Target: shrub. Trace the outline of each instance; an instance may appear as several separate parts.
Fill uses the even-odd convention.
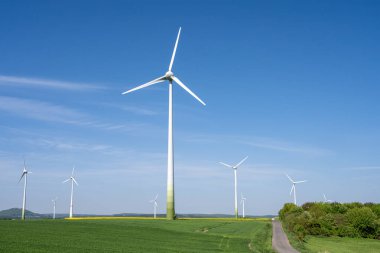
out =
[[[360,208],[356,207],[348,211],[346,214],[347,219],[351,226],[355,228],[362,237],[375,238],[377,230],[376,217],[376,216],[369,207],[364,207]]]

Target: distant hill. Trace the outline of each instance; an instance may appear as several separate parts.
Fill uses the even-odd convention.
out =
[[[84,214],[76,214],[73,216],[80,217],[100,217],[104,216],[127,217],[152,217],[154,214],[130,213],[122,213],[118,214],[108,215]],[[235,215],[223,214],[177,214],[177,218],[233,218]],[[1,211],[0,212],[0,219],[20,219],[22,210],[21,208],[13,208]],[[42,214],[36,213],[26,210],[26,218],[35,219],[52,218],[52,214]],[[272,218],[277,216],[275,215],[268,215],[256,216],[246,215],[247,218],[259,218],[257,217],[266,218]],[[56,218],[63,218],[68,217],[68,214],[60,214],[56,213]],[[157,217],[166,217],[166,214],[157,214]]]
[[[234,215],[224,214],[177,214],[177,217],[180,218],[232,218],[236,217]],[[152,217],[153,215],[154,214],[150,214],[130,213],[121,213],[119,214],[115,214],[112,216],[121,217]],[[270,218],[277,217],[277,215],[266,215],[258,216],[246,215],[247,218]],[[157,217],[166,217],[166,214],[157,214]]]
[[[22,209],[20,208],[13,208],[9,209],[0,211],[0,218],[3,219],[14,219],[21,218]],[[47,216],[45,215],[44,215],[32,212],[28,210],[25,210],[25,216],[28,218],[43,218]]]

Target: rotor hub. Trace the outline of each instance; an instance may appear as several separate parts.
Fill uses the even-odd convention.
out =
[[[165,78],[170,79],[168,80],[173,79],[170,77],[174,76],[173,72],[169,71],[165,73]]]

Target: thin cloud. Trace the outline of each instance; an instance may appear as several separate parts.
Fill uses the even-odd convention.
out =
[[[324,149],[299,145],[298,145],[291,143],[264,138],[258,138],[258,139],[250,141],[240,141],[240,143],[255,147],[269,149],[278,151],[282,151],[292,153],[299,153],[307,155],[315,156],[319,156],[330,155],[331,151]]]
[[[45,79],[25,77],[10,76],[0,75],[0,85],[15,85],[19,86],[40,87],[51,88],[55,89],[76,90],[88,90],[105,89],[105,87],[103,86],[96,85],[84,83],[69,82],[65,81]]]
[[[40,101],[12,97],[0,96],[0,110],[17,115],[23,117],[32,119],[37,120],[49,122],[61,123],[85,127],[85,126],[106,130],[129,131],[136,129],[141,127],[141,124],[129,124],[131,125],[105,123],[94,120],[85,114],[65,107],[44,102]]]
[[[70,109],[60,106],[51,104],[44,102],[26,99],[22,99],[13,97],[0,96],[0,110],[1,110],[18,115],[34,119],[46,121],[57,122],[72,124],[80,125],[85,123],[85,116],[80,113]]]
[[[369,171],[376,170],[380,170],[380,166],[363,166],[361,167],[356,167],[350,168],[351,170],[362,171]]]
[[[148,116],[152,116],[160,114],[160,113],[155,110],[153,110],[137,106],[131,106],[129,105],[121,106],[117,104],[109,103],[102,103],[102,105],[114,108],[128,112],[130,112],[134,114]]]

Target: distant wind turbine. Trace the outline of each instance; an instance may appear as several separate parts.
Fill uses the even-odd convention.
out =
[[[65,182],[71,181],[71,195],[70,206],[70,210],[69,217],[72,218],[73,214],[73,196],[74,182],[78,187],[78,184],[74,177],[74,173],[75,167],[73,167],[71,177],[66,180],[61,183],[67,183]]]
[[[154,217],[156,220],[156,211],[158,204],[157,203],[158,193],[154,199],[149,201],[151,203],[153,203],[154,211]]]
[[[241,192],[241,201],[243,213],[243,218],[245,218],[245,203],[246,199]]]
[[[228,167],[233,169],[234,171],[234,186],[235,204],[235,218],[238,219],[238,212],[237,195],[237,168],[249,157],[247,156],[237,164],[234,166],[232,166],[228,164],[222,162],[218,162],[221,164]]]
[[[290,178],[290,176],[286,174],[286,175],[291,182],[292,184],[291,190],[290,193],[291,196],[292,192],[294,192],[294,204],[297,205],[296,198],[296,184],[307,182],[307,180],[299,181],[294,181],[294,180]]]
[[[58,198],[56,196],[56,198],[52,200],[53,204],[53,219],[57,218],[56,217],[56,202]]]
[[[24,220],[25,220],[25,216],[26,202],[26,195],[27,183],[27,179],[28,173],[33,173],[29,171],[27,171],[25,160],[24,161],[24,165],[22,174],[18,182],[19,183],[22,179],[24,176],[24,183],[23,200],[22,212],[21,219]]]
[[[173,138],[173,110],[172,85],[173,81],[176,83],[196,99],[202,104],[204,105],[206,104],[173,74],[172,69],[180,35],[181,29],[180,27],[179,30],[170,63],[169,68],[165,75],[155,79],[151,81],[129,90],[122,93],[123,95],[132,92],[161,82],[168,81],[169,83],[169,95],[168,132],[168,156],[167,179],[167,219],[171,220],[176,218],[175,212],[174,185],[174,161]]]
[[[323,193],[324,201],[324,202],[329,203],[333,202],[332,201],[332,200],[327,199],[326,195],[324,194]]]

